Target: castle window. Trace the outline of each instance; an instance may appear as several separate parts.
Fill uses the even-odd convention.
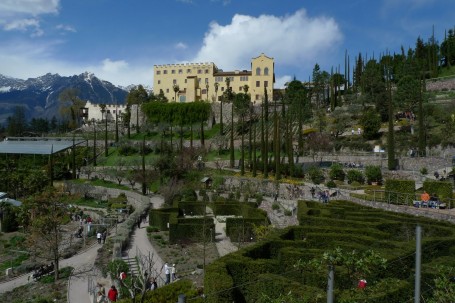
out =
[[[165,70],[164,69],[163,74],[167,74],[167,70]]]
[[[268,87],[268,81],[264,81],[264,87]]]
[[[200,68],[197,73],[200,74],[202,74],[202,70]]]
[[[257,94],[256,93],[255,100],[260,100],[260,96],[261,95]]]
[[[169,93],[169,89],[166,89],[166,93]]]
[[[264,75],[268,75],[269,73],[269,69],[266,67],[264,70]]]
[[[174,74],[175,74],[175,70],[171,70],[171,73]]]
[[[156,74],[159,75],[161,74],[161,71],[156,71]]]
[[[191,69],[187,69],[187,73],[190,74],[191,73]]]
[[[260,87],[260,81],[256,81],[256,87]]]
[[[177,80],[175,79],[173,79],[173,83],[174,85],[177,84]]]
[[[156,81],[159,83],[157,84],[161,84],[161,80]]]
[[[178,71],[179,74],[182,74],[183,72],[182,68],[181,70],[180,68]]]
[[[205,74],[208,74],[209,72],[209,70],[207,68],[205,71]]]
[[[258,66],[258,68],[256,68],[256,75],[261,75],[261,70]]]

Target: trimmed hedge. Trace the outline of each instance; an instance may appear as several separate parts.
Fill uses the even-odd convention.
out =
[[[452,224],[419,217],[389,212],[362,206],[345,201],[332,201],[327,205],[309,201],[299,201],[298,212],[300,226],[290,227],[278,233],[272,233],[268,240],[257,243],[238,251],[210,264],[205,277],[207,294],[223,293],[227,298],[208,302],[263,302],[258,294],[263,294],[274,300],[282,294],[295,294],[301,302],[320,302],[325,300],[325,292],[327,280],[327,272],[324,266],[320,268],[313,268],[308,265],[304,267],[294,267],[297,263],[309,261],[320,257],[331,248],[341,247],[345,252],[356,251],[360,252],[371,249],[388,260],[388,267],[384,269],[374,268],[365,277],[369,283],[367,288],[363,291],[356,289],[356,282],[344,266],[337,266],[335,272],[335,297],[338,302],[373,302],[382,303],[407,301],[413,297],[415,234],[415,225],[420,224],[424,232],[424,238],[422,248],[422,291],[431,295],[435,265],[447,264],[455,252],[455,233]],[[218,288],[217,285],[223,285],[227,288]],[[235,221],[238,225],[242,221]]]
[[[170,218],[172,214],[174,214],[178,212],[178,208],[164,208],[160,209],[154,209],[150,210],[149,215],[149,225],[159,227],[159,229],[164,230],[169,230],[168,223],[170,222]]]
[[[403,204],[410,205],[409,198],[414,199],[415,187],[415,181],[411,180],[400,180],[388,179],[385,183],[385,195],[388,202],[395,204]]]
[[[423,189],[431,195],[436,194],[441,201],[446,202],[448,198],[449,199],[452,199],[453,193],[453,187],[451,182],[447,182],[435,181],[427,180],[423,182]]]
[[[204,229],[204,218],[178,218],[177,221],[171,220],[169,231],[169,242],[172,244],[178,243],[182,239],[200,242],[206,241],[207,242],[215,240],[215,226],[212,218],[206,217],[205,220],[205,233],[203,233]]]

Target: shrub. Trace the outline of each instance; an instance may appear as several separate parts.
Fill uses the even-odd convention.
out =
[[[311,168],[310,166],[308,173],[312,182],[316,184],[321,184],[324,180],[324,176],[322,171],[319,167],[313,166]]]
[[[148,232],[146,233],[159,232],[160,230],[158,227],[154,226],[147,226],[146,231]]]
[[[120,146],[118,151],[119,155],[124,156],[129,156],[138,153],[138,149],[136,147],[129,145],[125,145],[127,144]]]
[[[273,203],[272,206],[273,211],[274,210],[278,210],[280,207],[278,203]]]
[[[335,188],[337,187],[336,183],[332,180],[331,180],[327,182],[326,186],[329,188]]]
[[[194,202],[192,201],[197,201],[197,196],[196,192],[192,189],[186,188],[188,189],[184,189],[181,193],[182,197],[182,201],[189,201]]]
[[[362,184],[364,184],[365,180],[365,178],[362,172],[358,170],[354,169],[347,171],[347,179],[349,184],[351,184],[355,182],[359,185]]]
[[[373,166],[366,166],[365,169],[365,175],[367,179],[367,181],[370,185],[372,182],[376,182],[380,184],[382,181],[382,172],[380,166],[375,166],[371,165]]]
[[[346,175],[343,169],[343,166],[339,163],[333,163],[330,169],[329,176],[331,180],[337,180],[344,181]]]

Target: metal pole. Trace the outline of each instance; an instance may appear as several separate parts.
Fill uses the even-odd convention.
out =
[[[107,111],[106,109],[105,116],[105,156],[108,157],[108,142],[107,125]]]
[[[186,296],[184,294],[180,294],[178,298],[178,303],[186,303]]]
[[[333,303],[333,298],[334,280],[334,267],[333,265],[329,265],[328,267],[329,271],[328,277],[327,294],[327,303]]]
[[[93,165],[95,166],[97,165],[96,160],[97,155],[96,154],[96,122],[94,118],[92,121],[93,122],[94,130],[94,143],[93,156],[94,160],[93,161]]]
[[[421,284],[420,280],[421,276],[421,226],[417,224],[416,229],[416,249],[415,270],[415,295],[414,302],[416,303],[420,303],[420,288]]]

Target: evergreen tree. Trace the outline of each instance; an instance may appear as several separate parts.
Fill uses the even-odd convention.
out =
[[[24,107],[20,106],[16,106],[14,110],[13,115],[7,118],[7,125],[6,130],[9,136],[22,136],[27,127],[27,124],[25,115],[25,111]]]

